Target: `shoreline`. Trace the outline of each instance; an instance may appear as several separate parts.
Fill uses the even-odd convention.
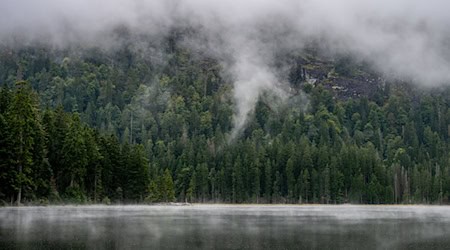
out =
[[[104,204],[100,203],[92,204],[47,204],[43,205],[35,204],[29,204],[17,206],[0,206],[0,209],[5,208],[12,208],[51,207],[243,207],[241,208],[250,207],[248,208],[257,207],[324,207],[449,207],[450,209],[450,204],[355,204],[351,203],[335,204],[281,204],[283,203],[275,204],[269,204],[247,203],[240,204],[232,203],[165,203],[143,204]]]

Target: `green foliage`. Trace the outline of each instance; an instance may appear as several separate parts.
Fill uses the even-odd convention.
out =
[[[111,203],[110,199],[106,196],[102,199],[101,203],[106,205],[110,205]]]
[[[163,176],[161,177],[160,184],[160,191],[159,193],[162,200],[166,202],[171,202],[175,200],[174,186],[173,182],[172,177],[168,169],[167,168],[164,172]]]
[[[386,86],[376,99],[362,98],[339,100],[325,86],[302,83],[304,76],[288,75],[296,81],[291,87],[294,92],[304,89],[310,101],[306,109],[293,105],[275,109],[262,97],[257,103],[254,116],[248,117],[248,126],[236,140],[229,142],[234,107],[231,86],[222,76],[220,64],[211,59],[196,55],[174,43],[166,49],[167,63],[159,63],[126,49],[116,54],[105,54],[100,51],[81,57],[67,51],[52,51],[33,49],[13,52],[24,62],[23,76],[30,84],[23,82],[16,84],[17,66],[6,53],[1,53],[0,92],[0,200],[9,203],[46,199],[52,202],[115,202],[119,203],[154,202],[201,202],[332,203],[448,203],[450,199],[450,90],[444,89],[438,93],[416,92],[407,93],[400,87]],[[341,58],[334,67],[337,74],[350,77],[360,71],[349,58]],[[58,54],[62,60],[54,60],[50,52]],[[303,75],[301,64],[295,69]]]
[[[148,195],[145,199],[145,202],[151,203],[159,201],[161,196],[158,189],[157,185],[155,181],[152,181],[149,186],[148,191]]]
[[[65,200],[71,203],[81,204],[86,202],[86,197],[83,191],[78,187],[68,187],[65,192],[64,197]]]

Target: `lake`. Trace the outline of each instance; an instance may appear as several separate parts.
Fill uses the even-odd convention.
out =
[[[319,205],[315,206],[275,205],[202,205],[180,206],[100,206],[89,206],[8,207],[0,208],[0,249],[173,249],[299,249],[303,248],[314,249],[450,249],[450,207],[444,206],[371,206],[339,205],[333,206]]]

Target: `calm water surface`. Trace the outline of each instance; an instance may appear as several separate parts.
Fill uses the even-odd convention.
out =
[[[329,206],[295,206],[195,205],[193,206],[71,206],[0,208],[0,249],[177,249],[181,248],[192,249],[371,249],[450,249],[450,207],[416,206],[353,206],[349,205]]]

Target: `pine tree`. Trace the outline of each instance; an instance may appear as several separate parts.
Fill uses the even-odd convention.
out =
[[[196,180],[196,172],[194,171],[190,179],[189,183],[189,187],[188,187],[186,195],[189,202],[193,202],[195,200],[196,196],[195,197],[196,191],[196,185],[197,187]]]
[[[259,200],[261,191],[260,168],[260,164],[258,159],[256,159],[254,163],[252,165],[252,179],[253,177],[252,184],[252,191],[254,198],[254,202],[259,203]]]
[[[165,202],[173,202],[175,199],[175,194],[173,180],[171,175],[169,169],[166,168],[163,174],[160,178],[160,182],[159,189],[160,199]]]
[[[289,158],[289,159],[286,164],[286,176],[287,180],[288,196],[289,201],[290,201],[291,203],[295,196],[296,198],[295,185],[294,164],[294,162],[292,158]]]
[[[40,128],[40,123],[36,100],[35,99],[30,87],[27,83],[22,81],[17,83],[17,88],[15,91],[14,96],[11,102],[10,108],[6,115],[9,125],[11,139],[9,148],[10,162],[11,166],[14,166],[14,172],[12,184],[13,187],[16,192],[16,200],[17,204],[21,204],[23,194],[30,190],[34,184],[32,179],[33,171],[33,167],[41,162],[33,162],[33,155],[36,139],[36,133]]]
[[[233,202],[235,202],[239,203],[243,202],[245,198],[244,195],[245,190],[244,189],[243,174],[242,169],[241,160],[240,156],[238,156],[235,161],[234,166],[233,164],[232,179],[232,192]]]
[[[161,194],[159,193],[159,189],[156,182],[155,181],[151,181],[149,185],[148,191],[148,195],[145,200],[146,202],[150,202],[151,203],[159,201]]]
[[[265,178],[265,189],[264,198],[265,198],[267,202],[271,202],[272,196],[272,184],[273,186],[272,179],[272,168],[270,160],[268,159],[265,165],[265,170],[264,174]]]
[[[65,172],[65,176],[64,191],[67,197],[75,199],[77,201],[83,201],[84,198],[82,193],[84,189],[84,180],[88,163],[87,150],[86,144],[85,131],[77,113],[72,118],[69,124],[68,130],[64,139],[62,150],[62,154],[63,168]]]

